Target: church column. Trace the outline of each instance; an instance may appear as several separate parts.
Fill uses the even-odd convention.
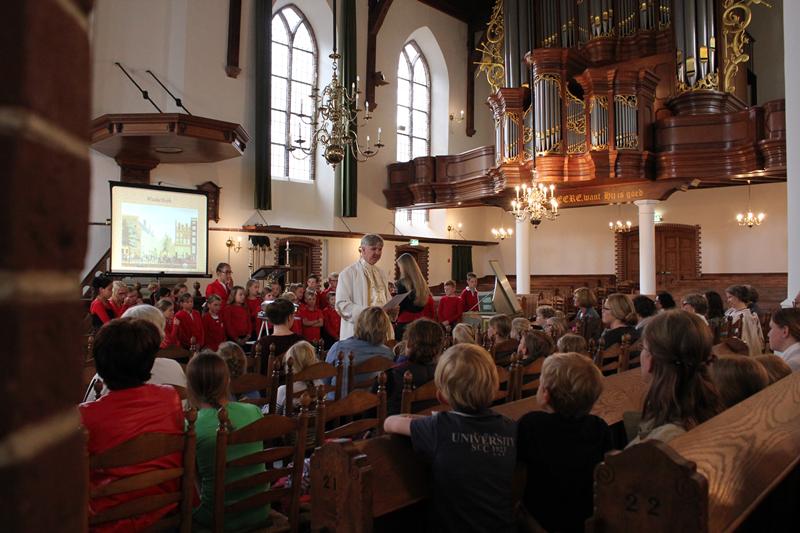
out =
[[[633,202],[639,207],[639,253],[640,293],[647,295],[656,295],[655,249],[655,228],[654,215],[655,205],[659,203],[657,200],[640,200]]]
[[[786,106],[785,110],[787,127],[786,134],[787,182],[787,228],[788,252],[787,256],[788,288],[788,297],[785,305],[791,305],[791,301],[800,290],[800,130],[790,126],[800,124],[800,73],[795,67],[794,61],[800,54],[800,34],[795,30],[794,25],[800,16],[800,2],[783,2],[784,38],[785,90]]]
[[[525,295],[530,294],[530,275],[531,271],[530,266],[530,236],[531,224],[527,218],[523,220],[516,220],[515,235],[516,253],[516,293],[520,295]]]

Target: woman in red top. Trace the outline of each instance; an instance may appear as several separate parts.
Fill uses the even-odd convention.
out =
[[[225,332],[228,339],[233,341],[240,345],[244,345],[249,338],[252,330],[249,310],[245,304],[245,291],[243,287],[239,286],[234,286],[231,291],[227,304],[222,311],[222,319],[225,326]]]
[[[101,326],[117,316],[114,311],[109,301],[112,294],[112,288],[113,280],[105,275],[101,275],[94,278],[92,282],[92,286],[96,296],[90,307],[90,312],[94,328],[98,330]]]
[[[304,304],[300,306],[296,316],[301,318],[303,327],[302,330],[302,335],[308,342],[315,343],[321,338],[321,329],[324,323],[323,316],[323,312],[317,308],[317,295],[315,290],[307,289],[304,295]]]
[[[162,299],[154,306],[161,312],[165,319],[164,337],[159,348],[164,349],[172,347],[179,347],[180,343],[178,339],[178,329],[180,324],[179,320],[175,318],[175,311],[173,302],[167,299]]]
[[[175,314],[174,323],[178,330],[177,336],[180,344],[183,348],[191,350],[193,348],[191,339],[195,338],[194,349],[204,346],[204,328],[202,319],[199,313],[193,309],[194,300],[191,294],[185,293],[178,298],[181,309]]]
[[[221,315],[221,307],[222,305],[221,298],[214,293],[207,298],[207,312],[203,315],[202,319],[204,331],[204,346],[212,351],[216,351],[220,343],[226,341],[226,336],[224,324]]]
[[[79,409],[83,425],[89,433],[87,447],[90,455],[99,454],[145,433],[182,434],[184,426],[181,402],[174,388],[170,386],[144,384],[149,378],[162,337],[156,326],[145,320],[125,318],[111,321],[100,329],[94,340],[93,354],[99,376],[110,391],[96,401],[80,404]],[[120,479],[158,470],[182,468],[182,458],[179,452],[131,466],[101,469],[89,472],[91,490],[108,485]],[[157,496],[178,490],[178,480],[172,480],[151,488],[94,498],[89,503],[89,516],[145,496]],[[156,510],[147,512],[132,518],[103,523],[89,529],[93,532],[123,532],[144,530],[178,507],[178,503],[170,503]]]
[[[323,325],[322,336],[327,348],[331,347],[336,342],[339,340],[339,336],[341,323],[341,318],[335,308],[335,292],[327,292],[328,305],[323,310]]]
[[[407,253],[403,253],[397,260],[400,277],[396,284],[397,294],[410,293],[400,304],[400,311],[396,320],[395,333],[396,339],[400,340],[407,325],[419,318],[428,318],[435,321],[435,312],[434,301],[427,284],[414,257]]]
[[[249,313],[251,325],[250,334],[252,336],[258,333],[258,331],[260,324],[257,316],[260,311],[263,300],[260,293],[258,282],[259,281],[251,279],[247,283],[245,287],[246,298],[245,302]]]

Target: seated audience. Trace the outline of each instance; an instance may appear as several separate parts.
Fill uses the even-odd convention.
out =
[[[554,352],[555,344],[551,336],[542,331],[532,330],[525,334],[519,343],[517,350],[517,354],[524,357],[520,362],[523,366],[527,366],[542,357],[546,357],[550,355]]]
[[[569,328],[565,318],[557,316],[546,319],[544,330],[555,342],[565,334]]]
[[[464,323],[460,323],[455,326],[452,332],[453,344],[465,343],[476,344],[475,331],[472,325]]]
[[[388,316],[381,307],[374,306],[367,308],[359,314],[355,326],[355,333],[352,337],[338,341],[328,351],[325,361],[331,364],[336,364],[337,358],[341,351],[344,355],[344,363],[349,366],[349,356],[352,352],[354,364],[358,364],[374,356],[381,356],[393,361],[393,350],[385,344],[390,337],[392,326]],[[342,389],[343,397],[347,394],[347,365],[345,367]],[[367,377],[362,375],[359,379]]]
[[[165,385],[174,385],[186,388],[186,379],[182,367],[175,359],[156,357],[151,367],[148,384]],[[145,320],[155,326],[159,332],[159,336],[163,342],[165,322],[163,314],[153,306],[141,304],[130,308],[125,313],[122,318]],[[84,401],[93,401],[98,398],[94,387],[96,380],[103,378],[97,373],[91,381],[84,397]],[[100,394],[104,396],[110,389],[105,382]]]
[[[194,528],[200,530],[211,526],[215,500],[214,495],[215,467],[217,432],[219,425],[218,410],[225,409],[229,420],[229,431],[235,431],[262,418],[258,405],[229,401],[230,375],[225,361],[214,352],[204,351],[191,359],[187,367],[188,392],[193,405],[199,409],[195,426],[197,442],[196,458],[200,496],[200,506],[193,511]],[[227,513],[224,521],[225,531],[239,531],[266,520],[269,513],[269,504],[243,512]],[[225,468],[225,484],[265,471],[263,463]],[[269,487],[265,484],[244,488],[236,491],[226,490],[224,505],[227,506],[264,491]],[[261,441],[230,446],[227,449],[226,462],[261,451],[263,447]]]
[[[780,356],[789,366],[794,371],[800,370],[800,309],[796,308],[784,308],[775,312],[770,321],[770,329],[768,333],[769,343],[771,349],[776,352],[780,352]]]
[[[417,319],[408,326],[404,334],[405,348],[404,358],[387,374],[386,388],[387,398],[387,414],[396,414],[400,412],[405,371],[410,371],[412,375],[412,387],[416,388],[433,380],[436,367],[436,359],[443,350],[444,333],[441,326],[437,323],[428,319]]]
[[[193,308],[194,304],[194,299],[190,294],[186,293],[179,297],[179,303],[180,309],[175,315],[175,323],[178,330],[177,336],[181,346],[185,349],[189,350],[193,349],[192,338],[195,340],[195,347],[200,347],[204,345],[204,326],[200,313]]]
[[[544,329],[547,319],[551,318],[556,316],[556,309],[549,305],[541,305],[536,308],[536,316],[535,320],[532,325],[537,329]]]
[[[763,354],[755,357],[755,360],[759,362],[766,370],[769,380],[769,385],[774,383],[787,376],[791,375],[792,371],[791,367],[779,356],[772,354]]]
[[[82,424],[88,433],[87,450],[90,455],[99,454],[145,433],[181,434],[185,428],[181,401],[173,387],[145,383],[151,379],[151,371],[161,340],[158,328],[146,320],[125,318],[110,321],[98,331],[93,344],[93,354],[99,376],[110,391],[96,401],[80,404],[79,409]],[[92,491],[121,479],[157,470],[183,467],[181,453],[175,453],[132,466],[91,470],[89,482]],[[90,516],[144,496],[156,496],[177,490],[178,480],[172,480],[161,485],[143,490],[122,493],[92,499],[89,506]],[[178,506],[176,502],[131,518],[93,526],[90,531],[138,531],[146,529]]]
[[[273,332],[269,335],[262,336],[258,343],[261,345],[261,371],[266,373],[271,344],[275,346],[275,351],[274,355],[282,359],[284,353],[293,345],[302,340],[302,337],[294,332],[291,328],[295,321],[295,305],[287,299],[279,298],[267,305],[265,313],[269,321],[273,326]]]
[[[659,291],[656,295],[655,302],[656,306],[659,311],[670,310],[678,307],[673,297],[669,292],[663,291]]]
[[[395,285],[398,294],[409,293],[407,297],[400,302],[398,315],[395,326],[395,339],[402,339],[405,328],[412,322],[419,318],[427,318],[436,321],[434,302],[427,283],[414,257],[407,253],[403,253],[396,261],[400,276]]]
[[[640,337],[640,331],[633,326],[637,323],[637,315],[632,304],[631,300],[628,295],[616,293],[608,296],[603,305],[602,312],[602,320],[603,324],[606,328],[601,335],[600,339],[605,342],[605,347],[607,348],[620,343],[624,335],[630,335],[632,343]]]
[[[161,349],[176,347],[180,347],[180,342],[178,338],[178,332],[180,321],[175,318],[175,305],[171,300],[163,299],[155,304],[155,306],[162,314],[165,320],[164,331],[164,338],[161,344]]]
[[[515,351],[519,343],[510,338],[511,328],[511,320],[506,314],[499,314],[491,317],[488,324],[487,334],[492,342],[492,353],[498,366],[509,365],[511,356]]]
[[[597,300],[593,291],[587,287],[580,287],[573,292],[573,302],[577,309],[575,320],[573,324],[573,331],[583,336],[587,339],[598,339],[602,332],[603,328],[600,316],[596,310]]]
[[[522,317],[517,317],[512,319],[511,324],[511,331],[509,337],[514,340],[519,341],[524,335],[526,333],[531,330],[532,326],[531,322],[527,319]]]
[[[580,335],[568,333],[558,339],[556,346],[557,352],[561,353],[576,352],[585,355],[589,355],[588,345],[586,339]]]
[[[92,287],[94,291],[95,297],[90,306],[90,313],[92,320],[92,324],[95,329],[99,329],[104,324],[117,317],[109,300],[112,294],[112,289],[113,281],[110,277],[103,275],[98,275],[92,281]]]
[[[641,353],[641,371],[644,376],[652,375],[652,383],[645,399],[638,435],[628,446],[634,445],[648,438],[666,442],[713,417],[724,409],[719,393],[710,376],[709,365],[711,358],[712,339],[710,331],[697,315],[679,310],[662,312],[648,324],[643,333],[643,347]]]
[[[726,299],[730,308],[725,312],[725,316],[733,322],[741,320],[741,338],[748,346],[750,355],[753,356],[763,353],[763,334],[760,321],[757,315],[748,308],[751,296],[750,292],[746,286],[742,285],[734,285],[726,288]]]
[[[287,362],[291,357],[293,374],[297,374],[309,367],[319,362],[316,357],[316,353],[314,348],[308,341],[300,341],[289,348],[284,355],[283,364],[288,367]],[[323,384],[321,380],[315,380],[311,382],[297,381],[293,381],[293,406],[297,409],[300,405],[300,399],[296,394],[309,389],[311,394],[315,398],[315,388]],[[277,393],[276,410],[278,414],[285,414],[285,407],[287,399],[286,383],[278,386]],[[269,405],[265,405],[265,412],[268,411]],[[314,291],[307,291],[306,294],[310,294]]]
[[[527,465],[527,481],[524,492],[523,505],[527,512],[547,531],[584,531],[584,522],[592,514],[593,492],[593,473],[595,466],[603,460],[604,454],[612,449],[611,431],[604,420],[589,413],[602,391],[603,381],[599,370],[588,357],[575,353],[558,353],[544,359],[537,396],[538,405],[544,410],[531,412],[522,417],[519,422],[517,451],[519,460]]]
[[[248,372],[247,365],[247,358],[242,348],[238,343],[231,341],[227,341],[220,344],[217,353],[225,362],[228,368],[230,379],[233,380]],[[261,397],[259,391],[249,391],[240,396],[250,399],[256,399]],[[236,401],[237,399],[232,393],[228,396],[230,401]]]
[[[760,297],[760,295],[756,288],[751,285],[743,285],[746,287],[749,296],[748,301],[748,307],[750,311],[760,317],[763,313],[758,305],[758,301]]]
[[[474,531],[515,532],[513,484],[517,452],[516,447],[516,423],[490,410],[490,406],[499,385],[497,369],[489,353],[478,345],[460,344],[448,349],[441,357],[435,373],[435,381],[441,400],[453,409],[448,412],[440,412],[432,416],[395,415],[387,418],[384,427],[387,432],[411,436],[412,448],[432,463],[432,531],[454,532]],[[475,442],[490,442],[491,446],[475,446]]]
[[[240,286],[235,286],[231,289],[227,300],[227,304],[220,310],[226,338],[243,346],[250,338],[252,327],[250,311],[246,303],[246,296],[245,289]]]
[[[439,301],[437,309],[437,314],[439,322],[446,328],[451,328],[461,321],[462,315],[462,299],[455,295],[456,287],[455,281],[449,280],[443,284],[445,293]]]
[[[719,357],[711,366],[711,376],[715,384],[725,408],[731,407],[765,388],[769,383],[769,377],[765,368],[752,357],[737,355]]]
[[[658,311],[655,302],[650,297],[643,295],[637,295],[632,300],[634,308],[637,318],[636,329],[641,331],[650,320],[650,319],[656,315]]]
[[[708,305],[705,295],[698,293],[690,293],[683,297],[681,308],[686,311],[695,313],[708,325],[708,321],[705,315],[708,311]]]
[[[301,319],[302,327],[302,335],[305,340],[315,344],[321,337],[321,332],[324,321],[324,316],[322,310],[317,307],[317,294],[315,290],[307,287],[304,297],[304,302],[295,314]]]
[[[708,310],[706,314],[709,325],[713,329],[718,327],[725,318],[725,310],[721,295],[715,291],[708,291],[704,293],[708,306]]]
[[[220,343],[227,339],[225,330],[225,326],[221,316],[222,306],[222,300],[218,295],[212,294],[207,299],[207,309],[202,318],[204,330],[204,346],[211,351],[216,351]]]
[[[402,340],[398,342],[392,348],[395,363],[396,362],[403,362],[406,358],[405,354],[406,350],[406,341]]]

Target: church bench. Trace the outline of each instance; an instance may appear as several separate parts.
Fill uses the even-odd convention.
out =
[[[622,451],[609,453],[595,471],[595,511],[587,526],[590,531],[646,531],[653,533],[672,531],[721,531],[746,530],[757,531],[796,528],[799,511],[796,501],[800,487],[800,374],[794,373],[701,425],[665,444],[651,441]]]
[[[431,488],[429,467],[424,460],[413,451],[408,438],[395,435],[387,435],[356,442],[341,439],[328,442],[316,450],[311,460],[312,531],[365,532],[372,531],[374,520],[410,506],[429,498]],[[638,369],[604,378],[604,390],[592,412],[603,418],[611,425],[622,421],[624,411],[639,410],[648,385]],[[493,410],[515,420],[532,411],[540,409],[535,396],[493,407]]]

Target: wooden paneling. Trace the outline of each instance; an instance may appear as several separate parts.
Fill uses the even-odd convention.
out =
[[[655,229],[655,243],[657,287],[667,290],[681,280],[696,279],[700,276],[700,226],[689,226],[673,224],[658,224]],[[639,238],[638,227],[634,227],[630,232],[618,233],[615,237],[616,246],[620,252],[617,256],[617,275],[622,281],[639,283]]]

